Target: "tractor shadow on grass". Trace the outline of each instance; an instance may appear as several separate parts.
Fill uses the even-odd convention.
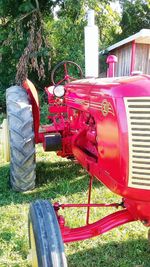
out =
[[[108,243],[101,244],[101,241],[97,241],[99,237],[96,240],[96,247],[94,241],[92,242],[93,248],[90,244],[90,240],[76,243],[68,245],[75,251],[79,251],[72,254],[67,257],[69,265],[69,267],[109,267],[107,266],[116,267],[150,267],[150,246],[149,242],[145,239],[141,237],[133,240],[116,242],[108,241]],[[79,249],[84,247],[85,246],[90,248],[86,249]],[[112,235],[113,237],[113,232]]]
[[[0,206],[9,205],[10,203],[19,204],[24,203],[28,203],[37,199],[53,199],[57,197],[58,201],[60,196],[64,196],[66,197],[76,193],[84,192],[88,189],[89,177],[86,171],[82,169],[82,167],[70,161],[62,162],[56,162],[52,163],[48,162],[44,162],[40,161],[42,162],[37,162],[36,173],[36,187],[34,190],[22,193],[18,192],[14,192],[9,185],[9,164],[4,164],[0,166]],[[93,187],[100,187],[103,185],[99,181],[94,181]]]
[[[94,238],[93,240],[89,240],[66,245],[66,251],[72,251],[70,255],[68,255],[68,263],[69,267],[109,267],[107,266],[116,267],[150,267],[150,250],[148,245],[148,241],[141,236],[140,232],[133,228],[133,234],[130,230],[131,235],[128,234],[130,226],[126,226],[128,230],[123,230],[122,236],[125,236],[125,241],[120,241],[122,238],[118,238],[118,234],[115,229],[111,232],[107,233],[101,237]],[[37,163],[37,174],[36,189],[26,193],[18,193],[14,192],[8,187],[9,173],[9,165],[7,164],[0,165],[0,206],[6,206],[6,212],[7,210],[7,205],[14,204],[25,204],[40,198],[40,199],[55,198],[59,199],[62,196],[70,197],[74,194],[80,192],[85,192],[88,185],[88,174],[79,166],[69,161],[67,162],[56,162],[58,163],[40,162]],[[0,234],[0,238],[7,242],[14,238],[13,233],[5,230]],[[95,182],[94,186],[96,189],[103,188],[100,182]],[[117,241],[110,241],[116,237]],[[134,230],[137,235],[133,236]]]
[[[59,188],[62,189],[62,194],[64,191],[64,185],[69,187],[70,192],[76,193],[77,192],[81,192],[87,188],[88,188],[89,180],[89,175],[80,165],[70,161],[64,162],[51,163],[47,162],[42,162],[42,161],[37,163],[36,170],[36,187],[40,187],[45,184],[52,184],[55,190],[56,191],[60,191]],[[93,187],[99,187],[103,186],[100,182],[95,179],[93,185]]]
[[[60,180],[63,182],[63,180],[67,180],[70,181],[78,177],[85,176],[87,175],[86,171],[82,169],[82,167],[81,166],[70,161],[62,162],[58,162],[54,163],[38,161],[36,165],[36,186],[40,187],[41,186],[44,184],[55,181]]]

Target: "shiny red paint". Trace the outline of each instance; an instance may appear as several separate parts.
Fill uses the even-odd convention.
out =
[[[23,82],[22,87],[23,85],[23,87],[27,92],[29,94],[32,106],[32,110],[34,121],[33,119],[34,125],[35,141],[35,143],[38,143],[39,141],[39,134],[40,118],[40,112],[39,101],[37,91],[35,87],[31,81],[27,79]]]
[[[117,63],[117,57],[114,55],[109,55],[107,58],[106,62],[108,65],[107,73],[107,77],[114,77],[115,75],[115,63]]]
[[[93,177],[92,176],[90,177],[89,188],[88,199],[87,210],[86,223],[88,226],[90,218],[90,214],[91,200],[91,194],[93,181]]]
[[[110,79],[101,79],[91,80],[91,84],[88,83],[86,89],[83,81],[75,84],[75,82],[67,85],[66,100],[67,106],[75,108],[81,111],[85,111],[93,117],[96,123],[97,142],[96,147],[97,145],[98,154],[93,150],[93,155],[87,155],[86,157],[85,149],[82,149],[82,143],[86,146],[88,142],[86,144],[86,139],[87,128],[84,124],[84,121],[80,123],[78,134],[73,136],[73,153],[80,162],[95,176],[114,192],[124,197],[128,197],[134,199],[138,199],[140,190],[127,187],[128,177],[128,164],[129,160],[128,155],[128,132],[127,121],[123,97],[144,96],[149,96],[149,92],[150,78],[145,76],[134,76],[134,77]],[[106,116],[103,115],[101,106],[104,100],[110,103],[111,107],[111,112]],[[150,196],[148,191],[144,189],[143,200],[148,201],[150,200]],[[81,95],[84,99],[80,104]],[[92,86],[92,81],[95,84]],[[85,100],[87,104],[85,105]]]
[[[60,133],[62,138],[62,149],[56,153],[60,156],[75,158],[87,171],[91,176],[95,177],[113,192],[123,197],[122,210],[112,214],[92,224],[89,223],[89,216],[90,212],[89,207],[92,207],[90,202],[91,182],[88,200],[88,204],[84,204],[87,208],[87,214],[86,225],[75,229],[71,229],[65,225],[65,221],[58,213],[59,207],[55,207],[61,229],[64,242],[69,242],[86,239],[103,233],[113,228],[128,222],[136,220],[140,220],[146,225],[150,225],[150,190],[146,189],[129,187],[128,183],[129,177],[129,152],[128,121],[124,99],[126,97],[150,97],[150,77],[145,75],[134,76],[118,78],[94,79],[95,78],[74,81],[65,85],[65,94],[63,98],[56,98],[53,93],[50,87],[46,88],[49,106],[47,115],[50,120],[49,125],[42,125],[39,132],[37,133],[39,125],[39,107],[36,101],[36,93],[27,86],[26,89],[29,93],[31,97],[31,101],[33,108],[36,141],[43,143],[45,134],[50,133]]]
[[[118,211],[107,216],[99,220],[94,223],[88,224],[84,226],[76,228],[71,228],[67,227],[61,223],[60,222],[60,227],[62,235],[63,241],[66,243],[79,241],[91,238],[102,234],[107,232],[112,229],[124,224],[135,221],[134,217],[129,213],[127,209],[119,211]],[[60,219],[61,219],[62,222],[62,216]],[[59,217],[58,220],[59,222]]]

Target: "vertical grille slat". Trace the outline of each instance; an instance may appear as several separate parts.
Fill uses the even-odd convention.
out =
[[[132,97],[128,98],[124,98],[125,105],[127,117],[128,130],[129,148],[129,173],[128,186],[133,188],[137,188],[150,190],[150,97]]]

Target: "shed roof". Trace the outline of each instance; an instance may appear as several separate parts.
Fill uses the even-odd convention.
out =
[[[150,44],[150,29],[143,29],[141,30],[137,33],[116,43],[113,45],[108,47],[107,50],[107,51],[111,51],[126,44],[131,42],[135,40],[136,43]]]

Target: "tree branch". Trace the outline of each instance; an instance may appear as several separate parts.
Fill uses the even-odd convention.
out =
[[[37,10],[41,9],[39,8],[39,4],[38,0],[35,0]]]

